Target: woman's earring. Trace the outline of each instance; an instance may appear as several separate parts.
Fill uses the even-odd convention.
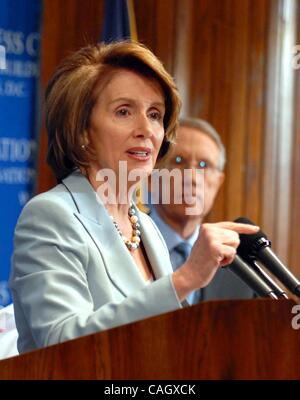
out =
[[[82,150],[85,150],[86,148],[86,147],[83,143],[81,146]]]

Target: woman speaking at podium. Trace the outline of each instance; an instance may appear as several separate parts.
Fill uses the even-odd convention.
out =
[[[208,284],[218,268],[231,262],[239,242],[238,233],[254,233],[255,227],[227,222],[203,225],[201,233],[187,262],[173,273],[167,248],[158,230],[150,218],[136,207],[131,195],[139,184],[139,179],[129,179],[131,173],[141,176],[150,175],[157,161],[167,157],[169,144],[174,141],[180,102],[175,84],[158,59],[143,45],[133,42],[120,42],[115,44],[88,46],[68,57],[57,69],[49,83],[46,92],[46,123],[49,137],[48,162],[55,174],[58,185],[47,192],[34,197],[24,208],[16,227],[11,282],[17,327],[19,333],[18,348],[22,352],[46,346],[181,308],[185,297],[192,291]]]

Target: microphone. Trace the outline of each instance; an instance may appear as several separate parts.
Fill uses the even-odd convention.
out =
[[[248,263],[258,276],[271,288],[278,298],[279,297],[287,299],[288,299],[288,295],[286,293],[267,273],[255,260],[248,259],[250,260],[247,260]]]
[[[284,286],[297,296],[300,297],[300,282],[279,259],[274,253],[271,248],[271,243],[265,234],[261,230],[254,234],[240,234],[240,244],[237,250],[237,253],[246,260],[255,260],[259,261],[272,273],[281,281]],[[244,217],[240,217],[235,220],[236,222],[254,225],[250,220]]]
[[[273,299],[278,299],[277,295],[274,292],[271,288],[262,278],[258,276],[250,266],[237,255],[236,255],[232,263],[224,267],[224,268],[228,269],[236,275],[257,294],[262,297],[270,297]]]

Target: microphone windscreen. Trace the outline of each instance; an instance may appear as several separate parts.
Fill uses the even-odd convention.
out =
[[[263,238],[268,239],[265,233],[261,230],[260,229],[257,233],[251,234],[240,234],[240,244],[237,249],[237,253],[243,258],[245,259],[249,259],[249,254],[252,252],[253,248],[259,239]],[[240,217],[236,219],[235,218],[234,222],[252,225],[255,225],[252,221],[245,217]]]

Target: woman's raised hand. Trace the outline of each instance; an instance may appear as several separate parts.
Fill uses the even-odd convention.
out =
[[[214,276],[218,268],[230,264],[236,255],[236,250],[240,242],[239,238],[239,234],[255,234],[260,228],[252,225],[230,222],[220,222],[218,223],[208,223],[201,225],[201,230],[198,238],[193,247],[190,255],[187,261],[178,269],[173,274],[173,282],[178,296],[181,302],[191,291],[204,287],[208,285]]]

